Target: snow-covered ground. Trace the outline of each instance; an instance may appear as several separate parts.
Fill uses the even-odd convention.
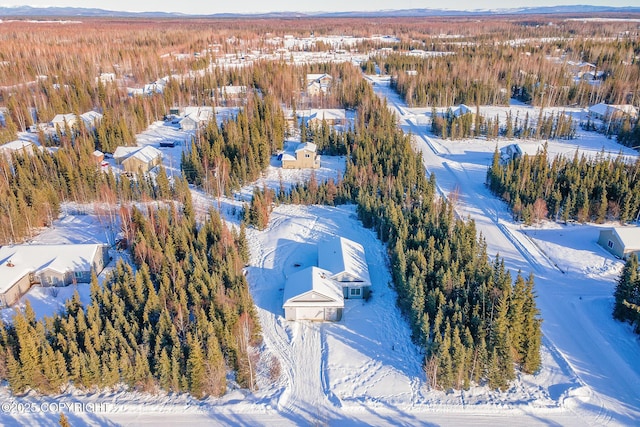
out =
[[[446,141],[430,136],[426,125],[417,125],[413,118],[425,111],[411,111],[385,81],[377,80],[375,87],[379,95],[387,98],[389,106],[396,111],[401,128],[414,135],[415,148],[422,152],[425,166],[429,172],[435,173],[441,193],[445,195],[457,190],[459,197],[456,209],[459,215],[471,217],[487,241],[490,255],[499,253],[513,271],[533,272],[536,277],[536,289],[542,317],[545,348],[564,369],[564,383],[546,384],[547,388],[562,393],[552,393],[560,408],[574,413],[586,423],[596,425],[609,424],[632,425],[640,418],[640,342],[629,326],[615,321],[611,317],[615,280],[622,264],[596,244],[598,230],[594,225],[561,227],[556,224],[545,224],[537,228],[524,229],[511,222],[507,206],[492,195],[484,185],[487,169],[496,145],[501,146],[514,141],[485,141],[478,139]],[[603,151],[615,155],[621,152],[628,156],[637,157],[636,151],[625,148],[599,134],[578,130],[578,137],[571,141],[548,141],[548,153],[573,155],[576,150],[591,156]],[[491,107],[493,115],[510,109],[530,109],[529,117],[538,117],[539,109],[519,105],[515,107]],[[526,153],[535,153],[544,142],[527,141],[520,144]]]
[[[374,87],[397,112],[402,129],[413,134],[415,146],[422,152],[427,170],[436,174],[442,195],[458,190],[457,214],[471,217],[486,238],[490,254],[500,253],[510,270],[534,273],[543,323],[542,369],[535,375],[521,375],[504,394],[477,386],[465,391],[431,391],[427,387],[421,365],[422,356],[411,341],[409,328],[397,309],[383,245],[356,220],[355,207],[277,206],[265,231],[247,230],[252,257],[246,273],[264,333],[257,392],[233,389],[221,399],[196,400],[184,395],[151,395],[119,390],[84,394],[74,391],[58,397],[11,397],[6,388],[0,388],[0,402],[28,404],[33,413],[10,406],[0,412],[0,425],[56,424],[58,413],[50,404],[80,404],[66,410],[72,424],[135,425],[182,424],[205,425],[490,425],[635,425],[640,419],[640,342],[628,326],[611,319],[614,283],[623,263],[595,244],[599,226],[544,224],[533,228],[513,224],[506,205],[490,194],[483,183],[494,149],[513,141],[443,141],[429,136],[424,111],[408,108],[381,78]],[[373,298],[368,302],[347,300],[343,320],[337,323],[285,322],[281,299],[286,276],[316,262],[316,242],[332,235],[342,235],[364,245],[373,285]],[[580,131],[578,139],[568,142],[549,141],[549,153],[599,152],[603,149],[616,155],[622,147],[599,135]],[[258,184],[278,188],[281,180],[287,187],[304,178],[308,172],[284,171],[273,165]],[[238,222],[232,211],[239,208],[253,186],[246,187],[234,199],[220,198],[219,205],[229,222]],[[336,158],[316,172],[319,180],[342,175],[344,159]],[[216,199],[194,189],[194,202],[200,211],[219,207]],[[62,223],[56,223],[57,233],[82,242],[83,227],[64,229]],[[542,143],[531,141],[521,143],[526,152],[535,153]],[[174,167],[184,145],[169,150]],[[282,375],[271,380],[277,362]],[[156,143],[139,137],[139,143]],[[534,109],[529,117],[538,117]]]

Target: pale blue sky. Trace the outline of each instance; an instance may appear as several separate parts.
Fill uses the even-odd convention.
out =
[[[223,1],[217,0],[141,0],[137,1],[125,0],[27,0],[23,3],[18,0],[8,2],[0,1],[0,6],[7,6],[19,4],[24,4],[32,6],[56,6],[95,7],[109,10],[128,11],[155,11],[178,12],[191,14],[238,13],[256,13],[280,11],[298,11],[302,12],[325,11],[366,11],[392,9],[433,8],[462,10],[473,9],[481,9],[510,8],[526,6],[543,6],[580,4],[618,6],[639,6],[639,0],[460,0],[453,2],[446,2],[430,0],[336,0],[311,1],[291,0],[269,0],[255,1],[229,0]]]

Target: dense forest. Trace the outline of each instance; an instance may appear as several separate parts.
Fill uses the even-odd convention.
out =
[[[530,224],[545,219],[586,222],[594,221],[600,223],[609,220],[616,220],[625,223],[636,218],[640,205],[640,200],[637,196],[640,192],[640,161],[632,162],[622,156],[614,158],[602,154],[592,159],[577,153],[571,158],[557,156],[550,160],[545,147],[542,151],[533,157],[527,155],[506,164],[501,164],[498,150],[494,153],[493,162],[487,173],[487,184],[492,192],[507,202],[511,208],[515,220]]]
[[[133,389],[149,391],[187,391],[196,397],[225,394],[227,387],[228,369],[232,370],[239,386],[255,389],[255,365],[258,356],[252,348],[260,341],[260,332],[246,281],[241,271],[248,257],[245,235],[232,233],[213,210],[204,224],[196,225],[188,191],[185,183],[180,189],[184,197],[181,203],[171,203],[165,208],[144,211],[129,207],[123,216],[124,226],[134,236],[130,244],[136,269],[120,261],[101,287],[94,276],[91,285],[91,303],[83,308],[77,294],[67,303],[63,313],[38,321],[28,303],[24,312],[18,311],[12,324],[0,324],[0,376],[8,380],[13,393],[19,394],[31,389],[44,393],[61,393],[71,382],[75,387],[87,389],[102,388],[125,384]]]
[[[576,105],[583,106],[604,102],[612,104],[640,104],[637,94],[640,87],[640,76],[637,65],[638,40],[622,34],[615,39],[572,36],[558,37],[554,40],[530,44],[523,40],[506,41],[463,39],[456,43],[439,40],[440,49],[431,39],[432,54],[424,56],[419,54],[413,55],[399,52],[375,56],[363,64],[363,69],[371,71],[374,62],[381,71],[392,76],[392,85],[405,99],[410,106],[426,106],[445,107],[462,103],[473,105],[509,105],[511,97],[539,107]],[[576,68],[583,62],[594,65],[596,83],[585,78]]]
[[[628,258],[616,285],[616,289],[614,294],[615,302],[613,314],[614,318],[620,321],[628,322],[632,324],[636,333],[640,335],[640,278],[639,265],[637,256],[634,252]]]

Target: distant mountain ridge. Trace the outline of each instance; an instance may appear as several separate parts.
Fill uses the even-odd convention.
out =
[[[516,15],[521,14],[533,15],[538,14],[577,14],[600,13],[640,13],[640,7],[631,6],[621,7],[582,5],[562,5],[560,6],[530,7],[492,9],[456,10],[419,8],[391,10],[335,12],[274,12],[255,14],[231,13],[201,14],[187,14],[176,12],[153,11],[149,12],[132,12],[108,10],[97,8],[65,7],[0,6],[0,19],[4,18],[83,17],[180,18],[294,18],[317,17],[407,17],[458,16]]]

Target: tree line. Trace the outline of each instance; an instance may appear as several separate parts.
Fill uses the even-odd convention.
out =
[[[640,279],[638,258],[636,254],[632,253],[626,261],[625,265],[618,280],[614,294],[615,301],[613,313],[613,317],[617,320],[630,323],[633,327],[636,334],[640,334]]]
[[[636,197],[640,193],[639,181],[640,161],[632,162],[622,156],[612,158],[601,153],[593,158],[584,155],[579,156],[577,150],[573,157],[557,156],[549,160],[546,144],[542,150],[534,156],[526,155],[502,165],[498,149],[494,154],[492,164],[487,172],[487,184],[492,192],[503,199],[510,206],[515,220],[530,224],[546,218],[558,221],[576,220],[580,222],[594,221],[600,223],[609,220],[616,220],[625,223],[635,218],[640,206],[640,198]]]
[[[537,121],[531,120],[527,112],[522,120],[518,115],[514,117],[511,111],[507,112],[506,120],[501,124],[499,117],[489,118],[479,114],[479,107],[476,107],[476,113],[454,114],[451,109],[447,110],[444,115],[438,115],[434,107],[432,111],[431,131],[441,138],[454,140],[478,137],[484,137],[491,140],[501,137],[509,139],[575,139],[576,125],[571,117],[562,112],[545,114],[541,108]]]

